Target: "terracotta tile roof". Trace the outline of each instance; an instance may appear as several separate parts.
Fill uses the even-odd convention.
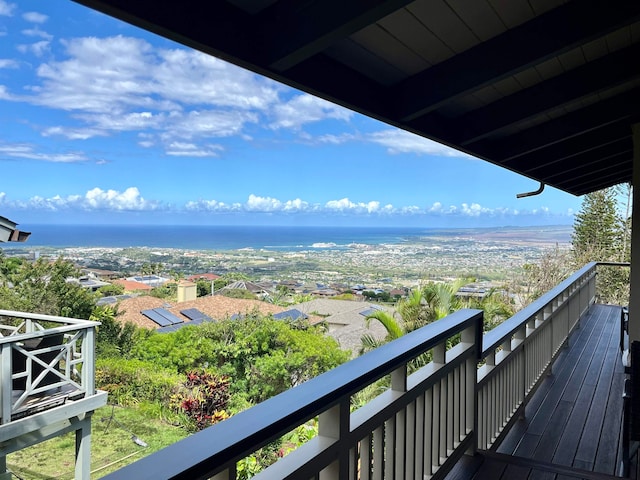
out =
[[[288,308],[281,307],[258,300],[238,299],[218,295],[198,298],[190,301],[178,303],[173,302],[169,303],[165,300],[149,296],[141,296],[124,300],[118,303],[118,308],[121,313],[118,318],[122,323],[131,322],[140,327],[151,329],[159,328],[157,324],[140,313],[143,310],[158,308],[165,308],[172,313],[187,322],[190,320],[179,312],[190,308],[196,308],[212,319],[221,320],[236,314],[244,315],[251,312],[255,309],[265,315],[277,313],[287,310]]]
[[[125,291],[147,291],[153,288],[149,285],[139,282],[128,280],[122,279],[118,279],[111,282],[115,284],[122,285],[125,289]]]

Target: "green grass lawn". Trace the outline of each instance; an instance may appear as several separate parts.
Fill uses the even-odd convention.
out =
[[[106,406],[95,411],[92,422],[91,479],[99,478],[187,436],[186,430],[152,418],[142,409],[134,407],[129,408]],[[71,433],[39,444],[7,456],[7,466],[19,478],[25,480],[74,479],[74,470],[75,434]],[[147,447],[138,446],[132,439],[133,434],[146,443]]]

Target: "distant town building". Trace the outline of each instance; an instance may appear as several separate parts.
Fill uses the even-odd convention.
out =
[[[186,277],[186,280],[193,282],[195,282],[198,280],[204,280],[213,281],[218,279],[222,277],[219,275],[212,273],[199,273]]]

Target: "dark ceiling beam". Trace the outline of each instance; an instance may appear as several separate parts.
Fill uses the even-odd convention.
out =
[[[257,18],[257,23],[263,27],[259,34],[264,64],[277,71],[284,71],[322,51],[334,43],[372,24],[412,2],[413,0],[330,0],[300,2],[299,0],[280,0],[260,13]]]
[[[570,2],[453,57],[408,79],[395,87],[394,91],[397,107],[396,118],[408,121],[437,109],[444,104],[500,80],[513,75],[543,61],[568,51],[582,44],[640,20],[640,3],[636,0],[575,0]]]
[[[256,30],[251,15],[226,2],[220,1],[212,2],[197,0],[182,0],[178,2],[171,0],[73,0],[79,3],[131,24],[182,44],[250,69],[255,56],[254,39],[246,34]]]
[[[563,183],[569,180],[574,183],[585,175],[598,168],[598,165],[605,163],[608,169],[613,168],[626,168],[631,161],[633,155],[632,152],[622,152],[615,155],[600,158],[596,160],[585,161],[583,165],[574,165],[576,164],[565,165],[563,161],[554,174],[546,175],[541,171],[539,176],[544,177],[548,183]],[[559,170],[565,168],[567,170]]]
[[[565,174],[571,174],[572,171],[580,169],[590,165],[594,165],[600,162],[608,162],[608,160],[620,157],[631,158],[633,154],[633,143],[630,138],[626,138],[591,150],[566,157],[550,161],[546,161],[542,164],[523,170],[526,175],[537,175],[551,180]]]
[[[610,129],[606,128],[575,137],[568,140],[551,146],[528,155],[521,156],[501,163],[517,170],[530,173],[547,165],[551,165],[568,158],[589,154],[594,155],[607,154],[613,150],[627,149],[632,145],[631,130],[627,124],[624,129],[616,125],[617,129]]]
[[[569,187],[575,189],[580,189],[588,185],[605,184],[611,181],[623,182],[627,175],[630,177],[632,171],[631,158],[627,156],[627,160],[620,159],[616,165],[600,164],[595,168],[586,169],[581,172],[574,172],[574,175],[569,176],[561,181],[551,182],[561,188]]]
[[[636,61],[640,56],[640,44],[635,44],[565,73],[503,98],[479,109],[470,112],[455,120],[466,126],[453,133],[453,143],[467,145],[492,135],[502,130],[598,92],[606,90],[637,79],[640,75],[640,62]]]
[[[585,134],[601,136],[608,138],[619,134],[618,132],[624,130],[630,134],[630,125],[640,117],[637,105],[640,105],[640,89],[636,89],[596,103],[578,111],[571,112],[563,116],[512,135],[504,139],[485,139],[468,145],[468,148],[486,156],[491,156],[502,163],[521,156],[539,153],[542,150],[564,142],[571,142],[582,145],[583,138],[575,138]]]
[[[630,166],[624,168],[610,172],[605,172],[599,171],[589,176],[589,178],[579,183],[571,184],[571,190],[568,190],[569,192],[579,196],[595,191],[631,181],[632,171],[632,167]],[[561,186],[557,188],[565,189]],[[628,162],[629,166],[632,162]]]
[[[292,67],[287,73],[287,84],[304,90],[312,94],[382,121],[387,121],[389,114],[388,99],[384,88],[374,81],[366,77],[336,61],[324,55],[318,55],[311,61],[306,61]]]

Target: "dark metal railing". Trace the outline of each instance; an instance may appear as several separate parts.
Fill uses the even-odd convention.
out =
[[[524,406],[579,320],[595,300],[596,269],[599,264],[594,262],[587,265],[505,322],[482,336],[482,311],[462,310],[396,340],[237,415],[105,477],[109,480],[140,479],[235,479],[237,462],[308,421],[318,417],[320,434],[253,478],[310,478],[329,479],[442,478],[463,453],[494,447]],[[350,412],[351,396],[391,373],[391,387],[363,407]],[[432,362],[407,376],[407,363],[426,352],[431,352]],[[447,341],[460,334],[461,342],[448,350]]]

